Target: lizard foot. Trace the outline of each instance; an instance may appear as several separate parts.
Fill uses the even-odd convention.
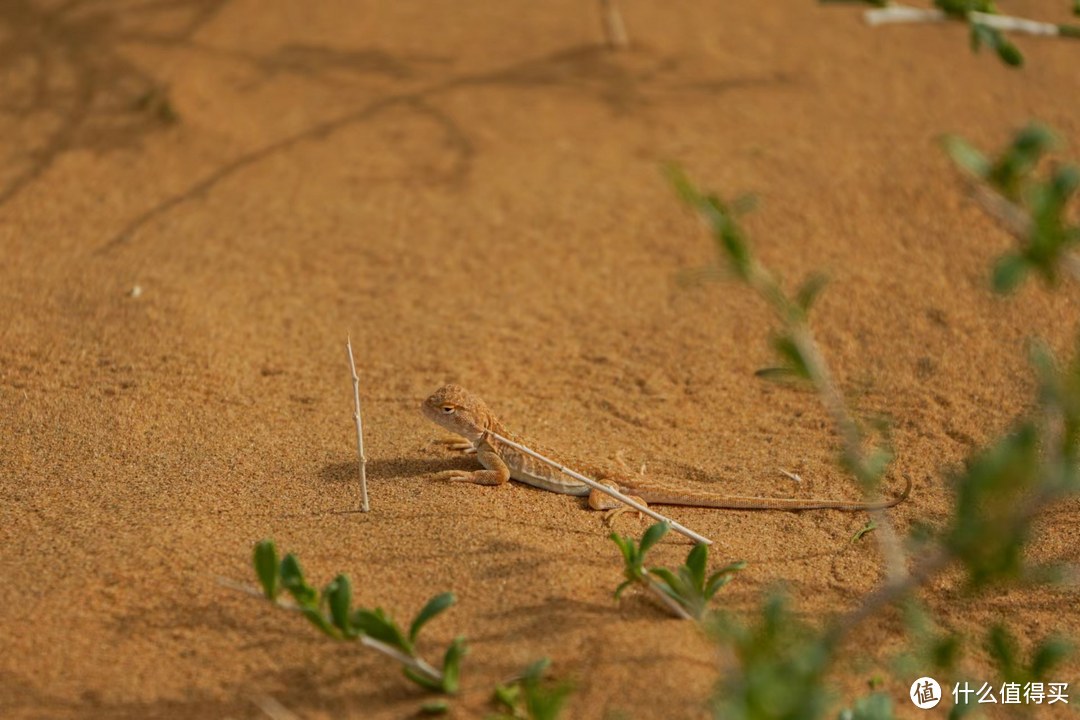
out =
[[[644,521],[646,517],[644,513],[626,505],[619,505],[621,506],[607,511],[604,516],[604,524],[609,527],[613,526],[615,520],[620,516],[626,513],[631,513],[637,516],[639,522]],[[641,498],[634,498],[639,501]]]
[[[435,474],[433,478],[439,481],[460,482],[467,482],[475,484],[491,486],[504,485],[510,476],[503,477],[498,471],[484,470],[474,471],[452,470],[447,470]]]
[[[590,494],[588,500],[588,504],[591,509],[607,511],[604,516],[604,523],[609,526],[621,515],[627,512],[631,512],[638,515],[639,520],[644,519],[645,515],[629,506],[622,503],[606,494],[594,489]],[[630,498],[643,505],[648,505],[640,496],[629,495]]]

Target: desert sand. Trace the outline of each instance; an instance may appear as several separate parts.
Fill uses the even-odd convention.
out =
[[[1079,331],[1075,286],[1054,293],[1033,282],[1008,299],[989,291],[989,266],[1013,241],[971,198],[936,138],[958,131],[983,148],[998,147],[1031,118],[1052,125],[1080,158],[1080,77],[1076,42],[1018,38],[1028,66],[1018,72],[970,49],[962,26],[866,28],[856,7],[799,3],[624,2],[630,49],[608,51],[594,3],[187,0],[6,0],[0,4],[0,625],[0,715],[6,718],[265,718],[251,698],[268,695],[302,718],[411,717],[427,697],[372,651],[323,639],[299,617],[219,585],[219,577],[252,584],[251,546],[266,536],[298,555],[316,585],[348,572],[361,602],[409,619],[433,593],[453,590],[459,604],[432,623],[422,649],[433,655],[458,634],[470,647],[451,717],[483,717],[494,685],[543,655],[575,687],[568,718],[704,718],[722,654],[693,624],[671,619],[642,595],[612,601],[621,570],[601,517],[575,500],[515,484],[497,488],[434,482],[436,471],[473,466],[434,442],[445,435],[418,414],[419,401],[443,383],[455,381],[481,394],[509,427],[571,457],[625,461],[693,488],[743,495],[859,498],[858,488],[836,465],[837,437],[815,395],[755,379],[754,370],[773,364],[769,309],[736,283],[682,283],[679,274],[716,260],[707,231],[677,200],[660,167],[677,160],[697,182],[727,197],[753,192],[762,202],[744,221],[760,257],[792,285],[815,270],[831,277],[811,323],[841,386],[861,415],[888,414],[897,455],[890,482],[913,479],[911,499],[889,512],[901,533],[917,522],[944,523],[950,504],[949,475],[974,448],[1004,432],[1032,404],[1034,381],[1025,350],[1034,336],[1065,353]],[[860,512],[734,512],[675,507],[670,516],[718,541],[711,559],[750,563],[717,601],[737,617],[751,618],[767,592],[781,583],[811,624],[848,610],[882,580],[883,560],[873,537],[848,542],[868,518]],[[1019,589],[968,599],[958,575],[944,575],[922,595],[946,626],[972,634],[971,666],[991,673],[977,637],[1001,616],[1035,638],[1076,623],[1076,589]],[[892,612],[859,629],[831,679],[842,704],[881,675],[902,716],[913,716],[906,678],[888,672],[903,626]],[[372,512],[359,514],[346,336],[351,334],[361,378]],[[1031,549],[1037,559],[1080,560],[1076,502],[1048,514]],[[1066,2],[1008,2],[1006,11],[1064,22]],[[676,565],[688,545],[669,536],[653,559]],[[636,535],[647,525],[624,515],[614,529]],[[1075,659],[1054,678],[1080,685]]]

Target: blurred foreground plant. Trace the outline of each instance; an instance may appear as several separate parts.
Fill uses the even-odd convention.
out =
[[[498,685],[495,689],[494,699],[503,711],[492,720],[556,720],[561,714],[566,701],[573,689],[572,685],[566,682],[556,683],[545,682],[544,675],[551,663],[547,657],[528,665],[521,677],[507,683]]]
[[[766,602],[759,618],[748,626],[726,618],[717,627],[730,646],[738,666],[726,675],[715,700],[716,716],[724,718],[809,720],[823,717],[832,701],[823,682],[842,642],[853,629],[896,603],[908,609],[908,634],[924,636],[916,649],[921,662],[955,662],[962,639],[928,630],[927,613],[912,596],[917,590],[948,567],[960,567],[970,594],[1051,577],[1050,568],[1031,565],[1025,560],[1035,518],[1052,504],[1080,493],[1080,351],[1063,364],[1040,346],[1032,355],[1040,386],[1036,408],[1011,431],[974,454],[952,480],[957,495],[949,517],[939,530],[921,526],[910,541],[914,548],[909,559],[883,512],[874,519],[877,528],[887,530],[879,539],[889,567],[883,585],[866,596],[849,612],[829,620],[821,630],[811,629],[796,619],[779,597]],[[727,203],[696,188],[679,168],[671,167],[668,173],[679,196],[701,216],[712,233],[721,263],[731,277],[747,285],[771,305],[782,327],[772,341],[783,365],[761,374],[767,377],[788,376],[810,381],[832,416],[842,441],[840,464],[852,472],[866,492],[874,491],[892,456],[887,447],[867,447],[865,429],[849,412],[808,327],[807,314],[823,283],[813,275],[791,296],[756,258],[736,218],[747,202]],[[1040,184],[1029,175],[1040,155],[1024,148],[1034,143],[1026,139],[1021,148],[1007,152],[996,162],[982,161],[967,145],[953,144],[965,156],[964,165],[991,181],[1006,200],[1032,198],[1014,207],[1031,219],[1031,233],[1046,232],[1050,238],[1073,237],[1063,227],[1060,198],[1071,196],[1070,184],[1059,179]],[[992,632],[987,646],[1002,678],[1011,682],[1047,671],[1064,656],[1066,646],[1060,639],[1049,637],[1036,647],[1030,666],[1022,668],[1008,630],[1003,626]],[[1057,277],[1044,264],[1065,262],[1060,247],[1044,253],[1048,240],[1028,237],[1028,247],[1016,255],[1051,279]],[[893,716],[888,697],[876,694],[858,700],[842,717],[883,720]],[[956,704],[954,716],[970,710],[975,705]]]
[[[1038,123],[1032,123],[1016,133],[1010,144],[993,158],[988,157],[959,136],[948,135],[943,138],[943,144],[949,156],[975,180],[973,190],[980,205],[1000,221],[1019,243],[1017,249],[1004,255],[996,262],[993,272],[993,288],[999,292],[1012,291],[1031,271],[1039,274],[1049,286],[1056,285],[1063,271],[1080,280],[1080,260],[1075,251],[1080,242],[1080,225],[1069,220],[1070,203],[1075,201],[1080,183],[1080,168],[1070,163],[1047,164],[1048,153],[1061,144],[1052,131]]]

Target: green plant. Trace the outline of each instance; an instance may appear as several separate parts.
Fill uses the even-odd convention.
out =
[[[712,629],[730,648],[737,662],[737,669],[723,673],[714,706],[716,717],[734,720],[755,720],[759,718],[798,720],[822,717],[833,698],[824,680],[834,650],[833,639],[814,630],[802,622],[792,613],[784,596],[777,593],[766,599],[757,622],[747,625],[725,616],[719,617]]]
[[[277,548],[273,540],[264,540],[256,544],[253,555],[253,564],[265,598],[278,605],[299,612],[324,634],[336,640],[357,641],[400,662],[407,677],[427,690],[449,694],[457,693],[459,686],[460,663],[466,651],[463,637],[455,638],[444,653],[441,670],[421,659],[416,650],[416,643],[420,632],[426,624],[454,604],[456,598],[448,592],[432,597],[415,617],[406,632],[381,608],[352,608],[352,585],[348,575],[338,574],[321,592],[309,584],[295,555],[289,554],[279,560]],[[284,591],[291,595],[291,604],[280,597]]]
[[[689,552],[685,564],[672,571],[666,568],[656,567],[646,569],[644,563],[646,554],[668,531],[667,523],[656,523],[646,530],[640,542],[636,544],[632,537],[612,533],[610,537],[619,548],[624,560],[624,581],[615,589],[616,600],[630,585],[640,585],[659,599],[667,609],[680,618],[699,620],[704,618],[709,603],[716,593],[734,577],[734,573],[746,567],[745,561],[736,561],[706,576],[708,553],[708,546],[698,543]]]
[[[1011,142],[994,158],[988,157],[959,136],[949,134],[943,138],[944,148],[953,160],[976,180],[976,197],[984,208],[999,220],[1016,237],[1018,248],[998,258],[993,270],[992,283],[995,290],[1004,293],[1015,289],[1030,272],[1038,273],[1050,286],[1056,285],[1063,270],[1080,278],[1080,262],[1074,252],[1080,241],[1080,224],[1071,223],[1068,214],[1069,204],[1074,201],[1080,188],[1080,168],[1073,164],[1059,163],[1047,167],[1047,155],[1060,144],[1054,133],[1040,124],[1032,123],[1016,133]]]
[[[842,640],[852,629],[893,603],[905,607],[908,633],[917,641],[915,651],[923,663],[954,667],[963,649],[959,638],[948,632],[938,632],[911,594],[950,566],[958,566],[967,577],[967,589],[973,594],[1017,583],[1049,578],[1048,568],[1032,565],[1026,558],[1034,521],[1049,505],[1080,494],[1080,350],[1067,363],[1059,363],[1046,349],[1036,348],[1033,357],[1040,388],[1034,411],[1001,438],[973,454],[963,470],[952,477],[957,497],[949,517],[938,530],[920,525],[909,540],[919,560],[911,563],[883,512],[874,519],[878,539],[889,566],[884,584],[861,600],[854,610],[830,620],[819,630],[806,627],[776,597],[766,602],[759,620],[746,626],[729,619],[720,625],[721,635],[730,643],[739,666],[727,674],[716,699],[717,717],[804,720],[823,717],[831,701],[823,682]],[[814,386],[833,418],[842,440],[841,462],[869,492],[881,479],[891,456],[887,446],[867,447],[865,427],[849,413],[810,332],[806,317],[821,281],[807,281],[790,297],[773,274],[758,262],[736,218],[744,202],[727,204],[714,195],[700,192],[677,167],[668,169],[676,192],[707,222],[727,273],[755,290],[775,311],[782,327],[773,340],[783,365],[760,375],[799,378]],[[1019,147],[992,164],[958,143],[964,166],[978,169],[1005,198],[1037,197],[1050,191],[1030,177],[1041,156],[1042,134],[1030,133]],[[1005,681],[1045,672],[1063,657],[1067,647],[1055,638],[1038,645],[1028,666],[1021,665],[1009,633],[1002,627],[991,632],[987,647]],[[1059,227],[1060,202],[1049,213],[1046,199],[1009,205],[1032,226]],[[893,715],[886,697],[870,695],[841,713],[843,718],[886,719]],[[1066,264],[1065,252],[1042,254],[1021,251],[1024,258],[1042,272],[1044,263]],[[626,550],[628,581],[641,575],[642,563]],[[964,713],[973,706],[957,705],[953,714]]]
[[[500,714],[493,716],[493,720],[555,720],[561,715],[566,701],[574,689],[569,682],[553,683],[545,682],[544,676],[550,665],[549,658],[543,658],[527,666],[522,676],[510,682],[496,686],[493,699],[501,708]]]

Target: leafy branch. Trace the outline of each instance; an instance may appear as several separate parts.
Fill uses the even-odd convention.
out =
[[[993,270],[992,282],[995,290],[1002,293],[1014,290],[1031,271],[1038,273],[1048,285],[1056,285],[1063,270],[1080,280],[1080,258],[1074,252],[1080,241],[1080,224],[1070,223],[1068,211],[1080,188],[1080,168],[1073,164],[1059,163],[1046,167],[1048,154],[1060,144],[1054,133],[1040,124],[1032,123],[1016,133],[1010,144],[995,157],[990,158],[957,135],[946,135],[942,141],[945,149],[955,163],[975,179],[974,194],[981,206],[1003,224],[1016,239],[1020,247],[998,259]]]
[[[995,442],[974,454],[953,480],[956,496],[951,516],[941,530],[922,528],[912,539],[920,559],[909,571],[900,543],[887,543],[903,572],[891,572],[882,586],[865,597],[855,609],[828,622],[820,632],[806,628],[778,597],[767,602],[758,621],[747,627],[727,620],[718,626],[730,642],[740,667],[726,675],[723,694],[717,698],[718,718],[822,718],[830,701],[822,681],[843,639],[864,621],[898,601],[917,608],[911,594],[945,569],[959,564],[973,593],[1049,576],[1048,568],[1031,566],[1025,560],[1035,518],[1052,504],[1080,494],[1080,350],[1067,362],[1059,363],[1048,350],[1037,346],[1032,355],[1040,385],[1035,411]],[[811,381],[838,424],[845,446],[840,460],[867,487],[882,476],[888,456],[881,448],[862,455],[862,429],[848,413],[820,358],[806,323],[807,313],[821,281],[806,281],[791,299],[773,275],[756,260],[735,217],[746,202],[726,204],[714,195],[701,193],[677,168],[669,171],[678,194],[705,219],[712,231],[720,256],[731,274],[767,300],[781,318],[783,329],[773,342],[784,361],[782,374]],[[1063,218],[1064,201],[1075,193],[1070,173],[1055,172],[1047,182],[1032,176],[1045,146],[1040,133],[1032,131],[994,163],[955,140],[951,149],[964,166],[992,185],[1019,217],[1030,217],[1030,235],[1017,256],[1052,280],[1057,270],[1045,266],[1067,264],[1063,246],[1076,240]],[[1066,645],[1052,638],[1038,645],[1027,668],[1019,663],[1011,637],[1004,628],[992,632],[987,645],[1003,676],[1043,672],[1063,657]],[[841,715],[853,718],[888,718],[893,715],[887,697],[872,694]],[[930,644],[939,659],[952,657],[959,643],[948,635]]]
[[[788,294],[774,274],[757,260],[746,235],[738,222],[738,217],[753,208],[753,202],[745,197],[727,204],[716,195],[700,191],[677,165],[667,167],[667,174],[678,196],[698,214],[710,229],[721,261],[732,277],[746,285],[768,303],[781,323],[781,330],[773,335],[772,344],[782,362],[781,366],[759,370],[757,375],[769,379],[791,378],[809,382],[816,391],[839,433],[842,445],[840,464],[855,477],[868,500],[875,500],[881,481],[894,456],[888,442],[888,428],[881,424],[876,428],[879,439],[875,444],[873,437],[852,415],[811,332],[808,322],[809,312],[828,281],[822,274],[814,273],[807,277],[793,294]],[[904,572],[904,564],[895,533],[884,511],[873,511],[876,525],[880,529],[881,545],[886,557],[890,577],[901,577]]]
[[[273,540],[265,540],[255,545],[253,563],[264,597],[276,605],[300,613],[324,634],[336,640],[356,641],[401,663],[405,676],[428,691],[455,694],[459,688],[460,663],[466,652],[464,638],[456,637],[444,653],[441,669],[436,668],[420,657],[416,650],[416,644],[421,628],[455,603],[452,593],[442,593],[431,598],[415,617],[406,632],[380,608],[352,608],[352,583],[347,575],[339,574],[321,592],[309,584],[295,555],[289,554],[279,560],[277,548]],[[283,591],[291,596],[291,600],[282,597]]]
[[[886,0],[820,0],[824,3],[851,2],[873,6],[863,17],[870,26],[898,23],[918,23],[961,22],[968,25],[972,50],[977,51],[983,47],[990,49],[1008,66],[1021,67],[1024,61],[1023,54],[1003,33],[1012,32],[1040,36],[1080,38],[1080,26],[1067,24],[1056,24],[1000,14],[993,0],[934,0],[932,8],[922,8],[893,3]]]
[[[640,542],[636,544],[632,537],[612,533],[610,537],[619,548],[624,560],[624,580],[615,590],[616,600],[631,585],[640,585],[655,597],[674,615],[683,619],[702,620],[708,608],[708,604],[720,589],[734,578],[734,573],[746,567],[745,561],[733,562],[707,576],[708,545],[697,544],[689,551],[685,564],[672,571],[661,567],[645,568],[645,555],[668,531],[667,523],[657,523],[646,530]]]

